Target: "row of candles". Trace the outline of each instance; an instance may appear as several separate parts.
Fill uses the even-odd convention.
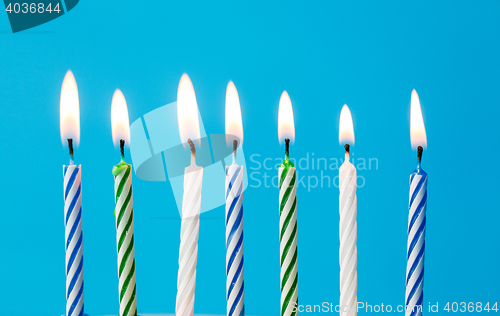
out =
[[[177,96],[177,110],[181,140],[191,150],[191,164],[185,169],[176,304],[176,316],[192,316],[194,312],[196,273],[203,168],[196,165],[196,148],[199,144],[200,134],[197,103],[194,88],[188,76],[184,74],[180,80]],[[66,316],[84,315],[81,166],[73,162],[73,144],[78,145],[80,133],[79,102],[77,84],[72,72],[68,71],[63,81],[60,105],[60,124],[63,143],[69,142],[70,164],[63,167],[66,263]],[[225,169],[226,225],[226,295],[228,316],[241,316],[245,314],[244,299],[243,220],[243,167],[236,164],[237,147],[242,145],[243,135],[241,111],[238,93],[234,84],[229,82],[226,93],[225,125],[228,145],[233,147],[233,163]],[[111,107],[112,135],[114,144],[120,146],[122,160],[112,170],[115,180],[115,210],[117,241],[120,316],[137,315],[133,223],[132,167],[124,159],[124,149],[130,139],[129,120],[125,97],[120,90],[116,90],[113,96]],[[288,93],[284,91],[279,101],[278,132],[280,143],[285,143],[285,157],[279,169],[279,226],[281,274],[281,316],[290,316],[298,314],[298,290],[296,169],[289,157],[289,145],[294,142],[295,132],[292,105]],[[411,96],[411,145],[417,152],[417,167],[410,177],[410,192],[407,251],[406,296],[406,316],[422,315],[420,307],[423,299],[423,272],[425,241],[425,221],[427,190],[427,175],[420,166],[423,149],[427,143],[420,103],[417,93],[414,89]],[[345,145],[345,159],[339,171],[340,201],[340,298],[339,311],[342,316],[357,315],[357,225],[356,168],[349,162],[350,146],[354,144],[354,132],[351,112],[345,104],[340,114],[339,141]]]

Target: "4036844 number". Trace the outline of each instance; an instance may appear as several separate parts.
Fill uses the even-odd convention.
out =
[[[50,2],[46,7],[44,3],[9,3],[6,8],[6,12],[11,13],[25,13],[23,14],[30,13],[46,13],[44,12],[53,13],[60,13],[61,11],[59,3],[57,3],[53,8]]]
[[[490,302],[488,302],[484,305],[480,302],[475,303],[473,302],[459,302],[461,303],[455,302],[449,302],[445,305],[444,310],[448,312],[485,312],[483,311],[490,312],[498,312],[497,302],[491,304],[493,304],[490,308]]]

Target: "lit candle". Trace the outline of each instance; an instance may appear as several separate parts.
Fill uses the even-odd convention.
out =
[[[124,148],[126,141],[130,141],[129,119],[126,101],[124,96],[120,90],[116,90],[113,96],[111,110],[112,131],[113,141],[115,145],[120,144],[121,154],[121,160],[119,164],[113,167],[112,172],[115,179],[115,199],[116,205],[115,212],[117,236],[118,270],[119,282],[119,292],[120,316],[137,316],[136,297],[136,287],[134,237],[133,232],[134,227],[133,216],[133,204],[132,181],[131,165],[126,163],[124,159]]]
[[[421,161],[423,150],[427,145],[426,133],[421,110],[419,98],[417,92],[413,89],[411,97],[411,119],[410,123],[411,135],[411,144],[413,149],[417,149],[417,167],[410,177],[409,211],[408,224],[407,259],[406,282],[406,316],[419,316],[422,314],[423,292],[424,268],[425,246],[426,213],[427,191],[427,174],[421,167]]]
[[[177,286],[176,309],[176,316],[192,316],[194,312],[194,306],[196,278],[196,270],[198,247],[199,226],[200,220],[199,220],[201,201],[201,196],[203,173],[203,168],[196,165],[195,154],[196,156],[196,149],[193,140],[198,142],[200,138],[200,134],[198,112],[196,98],[193,86],[188,76],[185,73],[181,78],[178,89],[177,102],[177,111],[181,141],[188,142],[191,150],[191,165],[185,168],[184,179],[184,190],[182,206],[181,239],[179,254],[179,265]]]
[[[80,316],[84,314],[84,294],[83,271],[83,249],[82,216],[81,165],[75,165],[73,158],[73,144],[77,147],[80,137],[80,120],[78,91],[76,81],[71,71],[68,71],[63,81],[60,103],[60,128],[63,145],[67,139],[69,148],[70,158],[70,165],[63,165],[64,185],[64,209],[65,231],[66,269],[66,316]]]
[[[345,160],[339,170],[339,183],[340,193],[339,200],[340,222],[339,228],[340,236],[340,248],[339,252],[340,266],[340,307],[342,316],[346,315],[350,316],[357,315],[357,249],[356,245],[357,237],[357,224],[356,220],[357,212],[356,181],[357,177],[356,168],[349,162],[350,145],[354,145],[354,133],[351,113],[347,105],[344,105],[341,112],[339,128],[339,140],[340,144],[345,144]]]
[[[280,98],[278,118],[278,134],[280,143],[285,142],[285,158],[279,169],[279,203],[280,225],[280,253],[281,271],[280,275],[281,283],[281,316],[288,316],[297,314],[298,304],[298,273],[297,250],[297,217],[296,192],[297,188],[296,177],[296,170],[293,163],[289,160],[289,142],[294,142],[295,132],[292,105],[288,94],[285,90]]]
[[[241,147],[243,140],[243,134],[241,112],[238,93],[233,82],[229,82],[226,94],[225,123],[226,137],[228,145],[233,144],[233,164],[226,168],[226,183],[225,187],[226,203],[226,269],[227,281],[226,279],[227,316],[244,316],[244,285],[243,234],[243,166],[239,166],[236,162],[236,155],[239,139]]]

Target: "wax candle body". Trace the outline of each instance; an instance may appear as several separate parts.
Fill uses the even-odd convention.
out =
[[[298,273],[297,250],[297,235],[296,188],[296,170],[293,164],[289,159],[287,154],[279,169],[279,200],[280,222],[280,236],[281,280],[281,316],[288,316],[298,314]]]
[[[65,239],[66,259],[66,316],[83,316],[84,312],[84,294],[83,271],[83,245],[82,222],[81,166],[71,164],[67,166],[63,166],[64,188]]]
[[[421,167],[419,162],[416,170],[411,174],[410,179],[409,212],[408,231],[407,254],[406,292],[406,316],[420,316],[422,313],[423,291],[424,268],[425,246],[426,214],[427,188],[427,173]]]
[[[119,282],[119,290],[120,316],[137,316],[136,297],[135,255],[133,230],[134,226],[133,219],[133,202],[132,183],[131,166],[123,160],[113,168],[112,172],[115,178],[115,198],[116,206],[115,211],[117,235],[118,268]]]
[[[244,282],[243,231],[243,208],[242,204],[243,198],[243,167],[234,163],[226,169],[226,249],[226,269],[227,279],[226,286],[227,292],[226,296],[227,300],[227,316],[244,316]]]
[[[177,287],[176,310],[176,316],[192,316],[194,312],[194,306],[196,278],[196,270],[198,247],[199,225],[199,220],[201,201],[201,194],[203,174],[203,168],[196,165],[195,160],[193,155],[191,165],[185,169],[184,182],[184,189],[182,209],[181,240],[179,255],[179,265]]]
[[[357,212],[356,182],[357,176],[356,168],[349,161],[349,153],[346,151],[345,160],[339,171],[339,179],[340,195],[339,199],[340,205],[340,249],[339,254],[341,271],[340,269],[340,307],[342,316],[352,316],[357,314],[357,249],[356,245],[357,239],[357,224],[356,220]]]

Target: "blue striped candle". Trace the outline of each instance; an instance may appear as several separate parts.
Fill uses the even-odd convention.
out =
[[[227,316],[242,316],[245,314],[244,301],[244,268],[243,245],[243,208],[242,204],[243,198],[243,167],[238,165],[234,160],[232,165],[226,168],[226,251],[226,269],[227,279],[226,283],[227,293]]]
[[[81,180],[81,166],[74,165],[72,158],[69,166],[63,166],[64,186],[64,206],[65,228],[66,269],[66,316],[82,316],[84,313],[84,294],[83,271],[83,256],[82,211]]]
[[[408,236],[407,251],[406,293],[406,316],[418,316],[422,315],[423,292],[424,270],[425,244],[426,215],[427,195],[427,174],[421,167],[421,157],[423,148],[418,146],[418,164],[416,170],[411,174],[410,179],[409,210]]]

